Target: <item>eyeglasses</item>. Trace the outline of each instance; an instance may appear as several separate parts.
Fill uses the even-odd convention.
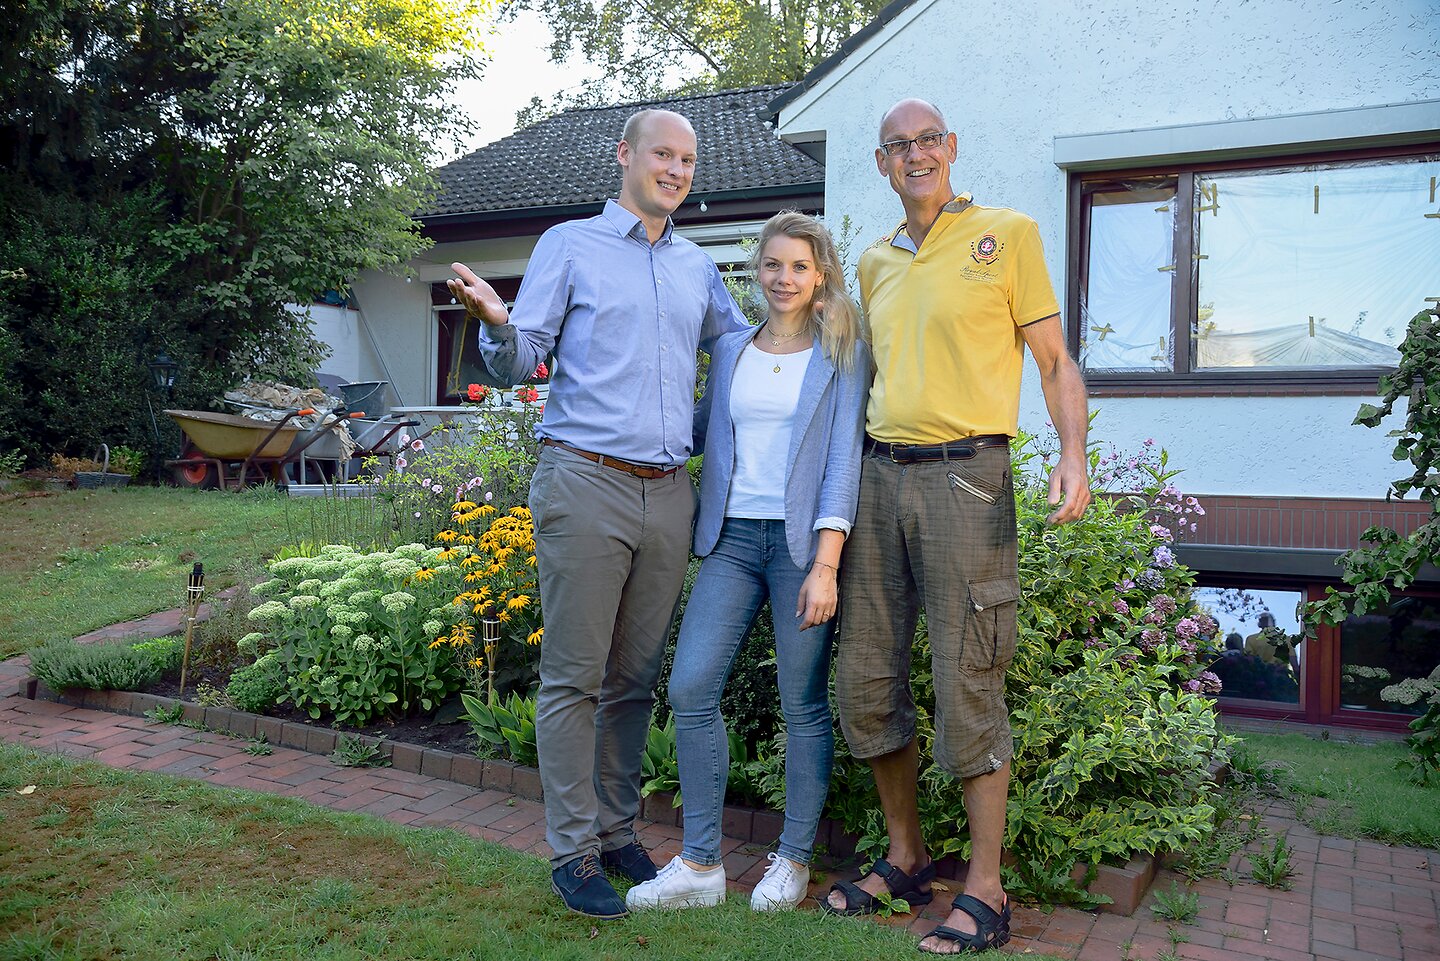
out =
[[[880,148],[888,156],[899,156],[908,152],[911,144],[913,144],[922,150],[934,149],[949,135],[949,131],[941,133],[926,133],[913,138],[889,141],[880,144]]]

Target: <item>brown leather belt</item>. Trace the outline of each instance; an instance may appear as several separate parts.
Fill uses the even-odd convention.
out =
[[[893,444],[877,441],[866,436],[865,453],[900,464],[952,460],[964,460],[973,458],[980,449],[992,447],[1008,447],[1010,440],[1008,435],[1000,434],[974,435],[954,441],[931,445]]]
[[[650,465],[637,464],[578,448],[550,438],[542,438],[542,445],[564,449],[606,467],[612,468],[641,479],[660,479],[676,473],[680,468],[676,467],[666,469]]]

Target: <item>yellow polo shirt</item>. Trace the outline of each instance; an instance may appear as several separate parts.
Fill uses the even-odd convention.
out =
[[[978,434],[1016,434],[1024,343],[1019,328],[1059,313],[1035,220],[1013,210],[974,205],[963,193],[942,212],[917,253],[903,225],[863,253],[859,267],[861,296],[871,334],[877,370],[867,409],[867,434],[878,440],[891,443],[938,443]]]

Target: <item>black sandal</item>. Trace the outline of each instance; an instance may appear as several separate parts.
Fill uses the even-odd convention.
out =
[[[1007,898],[1001,912],[997,913],[986,903],[970,895],[960,894],[953,900],[952,907],[968,914],[975,920],[977,929],[976,933],[968,933],[942,925],[935,928],[922,938],[920,944],[932,937],[961,945],[956,952],[937,952],[920,947],[921,953],[938,954],[962,954],[968,952],[980,952],[1001,947],[1009,941],[1011,936],[1009,925],[1012,914]]]
[[[882,858],[876,860],[867,874],[856,880],[862,880],[872,874],[881,877],[892,899],[903,898],[912,908],[927,905],[933,900],[933,891],[920,889],[920,885],[929,885],[935,878],[935,864],[933,860],[913,875],[907,874]],[[860,888],[856,882],[842,881],[832,886],[831,893],[838,891],[846,898],[844,908],[837,908],[830,905],[828,897],[820,902],[822,908],[826,913],[845,916],[855,916],[875,913],[883,907],[883,903],[873,895]]]

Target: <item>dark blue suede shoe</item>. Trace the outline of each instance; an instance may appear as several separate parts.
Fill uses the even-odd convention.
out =
[[[613,919],[625,916],[628,912],[623,900],[605,877],[598,858],[593,855],[583,855],[567,862],[552,872],[552,887],[570,910],[597,919]]]
[[[657,874],[656,866],[642,846],[636,841],[609,851],[602,851],[600,858],[602,866],[606,871],[618,874],[637,884],[653,879]]]

